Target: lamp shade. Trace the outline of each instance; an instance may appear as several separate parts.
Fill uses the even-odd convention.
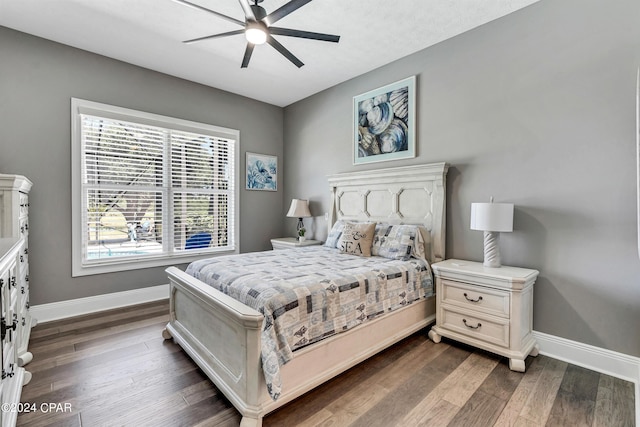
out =
[[[471,210],[471,222],[470,229],[475,230],[498,232],[513,232],[513,219],[514,205],[506,203],[472,203]]]
[[[308,200],[298,199],[292,199],[291,205],[286,217],[295,217],[300,218],[307,217],[311,217],[311,215],[308,204]]]

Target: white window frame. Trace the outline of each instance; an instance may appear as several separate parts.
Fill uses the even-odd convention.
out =
[[[71,98],[72,190],[72,273],[73,277],[186,263],[203,258],[203,255],[210,256],[240,253],[239,243],[240,237],[239,233],[240,163],[240,146],[239,131],[232,129],[114,106],[76,98]],[[233,238],[228,250],[183,251],[151,257],[132,257],[108,259],[97,262],[83,262],[83,213],[82,150],[81,115],[90,115],[177,130],[209,135],[234,141],[234,179],[232,231]],[[173,201],[168,200],[169,207]]]

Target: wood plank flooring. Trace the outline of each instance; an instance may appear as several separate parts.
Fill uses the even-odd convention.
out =
[[[543,356],[526,359],[526,374],[510,371],[506,359],[447,340],[439,344],[431,343],[424,329],[264,418],[264,426],[351,426],[356,427],[399,426],[635,426],[634,384]],[[33,329],[30,347],[35,359],[26,368],[34,374],[31,383],[23,388],[22,401],[37,410],[19,414],[18,426],[238,426],[241,416],[180,348],[173,343],[162,339],[161,332],[168,320],[168,301],[147,304],[39,325]]]

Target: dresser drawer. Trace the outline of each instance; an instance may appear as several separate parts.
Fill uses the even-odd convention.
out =
[[[15,348],[12,336],[13,331],[7,331],[5,339],[2,343],[2,353],[3,361],[2,365],[5,369],[13,363],[15,359]]]
[[[447,280],[442,280],[441,301],[443,303],[459,307],[465,310],[472,309],[480,311],[483,313],[508,318],[510,311],[510,293],[506,291],[502,291],[483,287],[465,284],[459,282]]]
[[[28,271],[28,252],[26,240],[21,247],[19,252],[17,256],[19,274],[20,278],[24,279]]]
[[[22,217],[24,218],[20,218],[19,222],[20,228],[20,236],[24,236],[24,237],[28,236],[29,229],[28,218],[29,217]]]
[[[18,274],[18,269],[15,257],[11,261],[8,267],[7,267],[2,271],[0,273],[0,285],[6,288],[7,292],[9,292],[17,286]]]
[[[28,210],[29,206],[28,199],[28,195],[24,193],[19,193],[19,202],[20,206],[19,213],[19,217],[24,217],[28,216]]]
[[[486,342],[498,345],[504,347],[509,347],[509,336],[510,328],[508,319],[493,318],[486,316],[480,316],[466,312],[458,312],[446,307],[441,307],[442,320],[441,327]]]

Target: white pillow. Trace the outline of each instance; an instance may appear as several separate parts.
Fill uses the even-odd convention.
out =
[[[339,240],[342,234],[344,226],[344,221],[339,220],[334,223],[330,232],[324,244],[324,246],[331,248],[336,248]]]

